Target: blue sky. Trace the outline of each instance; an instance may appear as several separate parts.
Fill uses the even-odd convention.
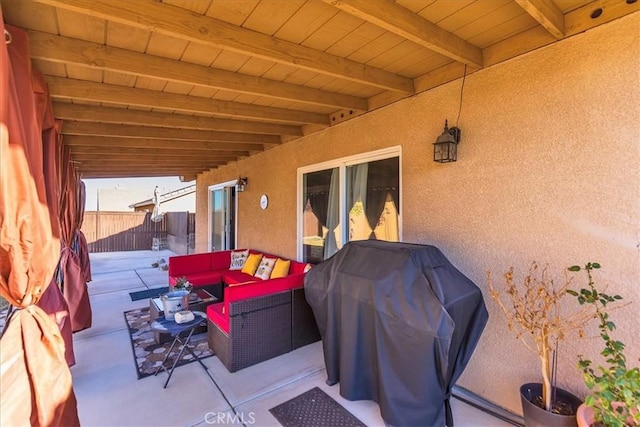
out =
[[[85,211],[93,211],[97,209],[97,191],[100,189],[115,189],[148,191],[151,198],[155,185],[159,186],[160,193],[162,193],[188,186],[195,182],[181,182],[178,177],[153,177],[151,178],[123,178],[101,179],[83,179],[86,189],[86,196]]]

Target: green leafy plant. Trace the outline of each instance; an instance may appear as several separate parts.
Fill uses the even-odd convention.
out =
[[[604,348],[600,353],[604,358],[607,364],[594,366],[593,361],[580,355],[578,365],[582,372],[585,384],[591,392],[585,399],[585,404],[593,408],[595,421],[611,427],[640,425],[640,367],[627,367],[627,360],[624,352],[626,344],[610,336],[617,326],[611,320],[607,311],[608,305],[622,299],[621,295],[611,295],[598,291],[595,285],[592,272],[601,267],[599,263],[588,263],[583,267],[575,265],[568,269],[572,272],[586,271],[589,285],[578,292],[571,290],[566,291],[576,297],[579,304],[583,306],[591,306],[595,311],[595,317],[599,320],[598,328],[600,332],[600,336],[604,342]]]
[[[193,288],[193,285],[189,282],[185,276],[181,276],[176,279],[176,282],[174,286],[174,289],[181,290],[186,290],[190,292]]]
[[[526,347],[536,353],[540,362],[541,382],[543,386],[542,400],[539,406],[548,411],[570,416],[569,409],[575,414],[575,408],[568,408],[560,402],[554,402],[552,398],[554,371],[553,355],[557,348],[558,342],[564,339],[570,331],[579,330],[593,317],[593,312],[586,307],[569,313],[563,306],[563,300],[567,295],[571,279],[565,274],[564,283],[556,285],[546,268],[540,268],[537,263],[533,262],[522,282],[516,281],[513,266],[504,274],[505,284],[503,291],[497,290],[492,281],[491,272],[487,273],[488,282],[491,295],[504,313],[509,328]]]

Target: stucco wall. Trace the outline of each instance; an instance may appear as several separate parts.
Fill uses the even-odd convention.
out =
[[[253,247],[295,258],[296,252],[296,169],[301,166],[396,145],[402,145],[403,225],[405,241],[436,245],[483,290],[490,315],[490,321],[474,356],[459,384],[505,407],[520,413],[518,390],[520,383],[539,380],[537,359],[520,344],[506,328],[501,314],[487,293],[485,272],[490,269],[498,276],[512,266],[523,273],[532,260],[545,264],[560,278],[568,265],[597,261],[603,265],[597,280],[634,303],[611,314],[619,329],[616,336],[627,343],[629,361],[637,363],[640,354],[637,313],[640,302],[640,74],[640,14],[635,14],[467,77],[459,126],[462,130],[458,163],[436,164],[432,160],[432,143],[441,132],[445,117],[455,123],[461,80],[451,83],[221,169],[199,176],[197,187],[197,250],[207,250],[207,186],[243,175],[250,177],[246,193],[239,194],[239,247]],[[563,343],[560,352],[559,384],[582,395],[585,390],[575,365],[578,352],[596,356],[600,349],[599,340],[577,340]],[[268,210],[259,210],[259,196],[264,192],[271,198]]]

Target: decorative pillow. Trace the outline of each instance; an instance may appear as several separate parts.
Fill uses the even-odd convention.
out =
[[[248,249],[244,251],[231,251],[231,260],[229,270],[241,270],[249,254],[249,250]]]
[[[289,270],[291,261],[286,259],[286,261],[279,258],[276,261],[270,277],[271,279],[278,278],[287,277]]]
[[[259,279],[265,280],[269,279],[273,268],[277,260],[272,258],[263,257],[253,277],[261,278]]]
[[[308,262],[303,271],[303,273],[307,273],[312,267],[313,266],[309,263]]]
[[[241,270],[242,272],[250,275],[254,275],[255,272],[259,265],[262,258],[262,254],[250,254],[244,264]]]

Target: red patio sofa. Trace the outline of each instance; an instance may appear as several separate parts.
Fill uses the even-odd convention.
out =
[[[208,329],[208,340],[209,346],[231,373],[319,340],[320,337],[312,311],[306,300],[303,287],[306,264],[291,259],[288,275],[284,277],[264,280],[237,270],[229,270],[232,251],[219,251],[207,253],[175,256],[169,258],[169,281],[173,284],[178,277],[185,276],[195,287],[217,285],[222,289],[222,301],[207,307]],[[268,258],[284,258],[250,249],[249,254],[259,253]]]

